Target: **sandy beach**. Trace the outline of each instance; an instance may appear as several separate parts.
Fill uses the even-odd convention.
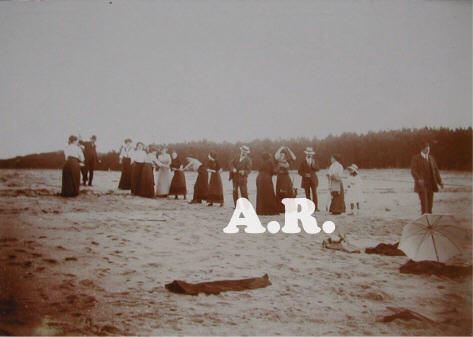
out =
[[[322,248],[322,241],[329,236],[325,234],[224,234],[222,230],[228,223],[234,210],[227,171],[223,174],[225,201],[224,208],[189,204],[184,200],[142,198],[117,190],[119,172],[96,172],[94,187],[82,187],[78,198],[67,199],[57,196],[61,185],[61,172],[57,170],[1,170],[0,175],[0,257],[1,261],[0,334],[47,335],[291,335],[472,335],[472,277],[453,280],[441,277],[401,274],[399,269],[409,258],[364,254],[363,249],[377,244],[398,242],[404,225],[419,216],[419,205],[409,170],[361,170],[365,199],[359,216],[331,216],[325,211],[315,214],[318,221],[332,220],[336,225],[336,232],[344,233],[348,242],[362,250],[361,254],[351,254]],[[434,212],[453,214],[464,227],[469,238],[463,255],[456,260],[471,264],[472,173],[442,172],[445,189],[435,195]],[[192,282],[259,277],[267,272],[272,285],[262,289],[207,295],[190,296],[174,294],[164,288],[165,284],[177,279]],[[386,307],[407,308],[431,318],[434,322],[395,320],[389,323],[378,322],[378,318],[391,313]],[[324,208],[328,194],[325,171],[320,171],[320,208]],[[255,201],[255,171],[249,177],[250,200]],[[196,173],[186,174],[190,201]],[[273,219],[283,223],[284,215],[260,218],[264,226]],[[295,186],[300,187],[300,178],[292,172]]]

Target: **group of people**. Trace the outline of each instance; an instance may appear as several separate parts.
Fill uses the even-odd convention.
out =
[[[182,195],[185,200],[187,194],[185,176],[183,172],[184,168],[182,163],[176,152],[168,153],[167,147],[157,147],[150,145],[146,147],[142,142],[138,142],[135,148],[132,147],[132,140],[128,138],[125,141],[119,152],[119,160],[122,166],[122,170],[118,188],[124,190],[130,190],[132,194],[148,198],[161,197],[166,197],[169,195],[174,195],[176,199]],[[157,172],[157,178],[155,184],[155,172]],[[171,172],[175,173],[171,181]]]
[[[133,148],[131,139],[127,138],[119,152],[119,159],[122,169],[118,189],[130,190],[132,194],[149,198],[174,196],[176,200],[181,196],[187,200],[187,186],[184,172],[194,164],[181,159],[174,150],[169,154],[166,146],[156,147],[152,145],[146,146],[140,141]],[[259,168],[256,180],[256,214],[261,215],[276,215],[284,212],[283,199],[297,197],[297,188],[294,188],[289,169],[296,159],[295,154],[286,146],[282,146],[272,155],[266,152],[261,154],[262,163]],[[82,172],[84,185],[92,185],[93,173],[98,160],[95,143],[97,136],[92,136],[89,142],[84,142],[72,134],[64,151],[66,160],[63,168],[62,183],[62,196],[70,197],[79,195],[80,173]],[[331,214],[346,213],[348,202],[350,214],[359,213],[362,197],[362,184],[357,164],[348,166],[346,175],[339,155],[333,154],[330,159],[331,163],[327,173],[328,184],[331,197],[329,209]],[[433,193],[438,191],[438,186],[443,187],[435,160],[429,155],[430,145],[425,143],[420,154],[413,157],[411,168],[415,183],[415,190],[419,195],[422,213],[432,213]],[[196,205],[206,201],[209,207],[215,204],[224,205],[224,197],[220,163],[215,152],[209,152],[207,159],[196,168],[198,173],[194,188],[193,199],[189,202]],[[248,198],[247,178],[253,169],[249,146],[243,145],[240,149],[240,155],[231,160],[229,178],[233,186],[233,200],[235,205],[239,197]],[[299,165],[298,173],[301,177],[301,185],[306,197],[314,202],[316,211],[319,211],[317,191],[319,180],[317,174],[319,167],[313,147],[307,147],[304,152],[305,157]],[[276,187],[273,183],[273,175],[276,175]]]
[[[262,154],[263,163],[260,167],[256,182],[257,186],[257,191],[256,212],[260,215],[274,215],[284,212],[284,206],[281,199],[288,198],[293,198],[297,196],[297,189],[293,187],[293,182],[289,173],[289,168],[296,158],[293,152],[286,146],[282,146],[276,152],[273,159],[269,153]],[[345,174],[338,155],[332,155],[331,160],[331,164],[327,172],[327,176],[331,200],[329,208],[330,213],[335,215],[346,212],[345,199],[345,189],[347,192],[347,197],[352,213],[359,211],[362,198],[361,178],[358,174],[358,167],[354,164],[348,167],[348,179]],[[318,163],[314,156],[315,152],[312,147],[307,147],[304,152],[305,157],[301,162],[299,166],[298,173],[301,177],[301,188],[304,190],[306,199],[310,199],[314,203],[316,212],[319,212],[317,190],[319,182],[317,174],[319,167]],[[277,175],[276,182],[276,187],[274,191],[272,176]],[[348,183],[346,189],[342,183],[345,177]]]

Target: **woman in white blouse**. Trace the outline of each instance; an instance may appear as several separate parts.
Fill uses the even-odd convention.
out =
[[[131,162],[132,160],[132,165],[131,188],[131,194],[138,195],[140,188],[140,184],[141,180],[142,172],[147,155],[147,154],[144,150],[144,144],[141,142],[137,142],[135,150],[132,155]]]
[[[346,208],[344,198],[344,194],[343,181],[344,171],[343,167],[340,163],[340,157],[334,154],[331,158],[331,165],[328,170],[327,174],[329,185],[329,189],[332,198],[329,211],[334,215],[344,213]]]
[[[65,197],[74,197],[79,194],[80,180],[80,162],[84,162],[84,156],[82,150],[79,146],[77,136],[71,135],[68,140],[68,144],[64,150],[64,153],[66,161],[63,167],[62,174],[62,182],[61,195]]]
[[[131,190],[131,159],[133,150],[131,145],[133,141],[129,138],[124,140],[124,145],[120,149],[119,157],[119,161],[122,166],[122,170],[118,188],[124,190]]]

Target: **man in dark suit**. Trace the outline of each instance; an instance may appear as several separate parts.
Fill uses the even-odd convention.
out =
[[[434,158],[430,154],[430,145],[426,142],[422,147],[421,153],[413,156],[411,163],[411,172],[415,183],[414,190],[419,196],[421,204],[421,210],[422,214],[428,213],[432,214],[433,198],[434,192],[438,192],[438,186],[443,188],[443,184],[439,172],[439,170]]]
[[[88,181],[88,186],[92,186],[94,171],[96,163],[98,163],[98,158],[96,150],[96,135],[92,135],[89,142],[85,141],[81,141],[79,142],[82,147],[84,154],[85,159],[84,164],[85,164],[82,168],[83,184],[86,185]]]
[[[232,160],[231,164],[229,180],[232,180],[233,186],[233,198],[235,206],[237,201],[239,197],[239,190],[242,197],[248,199],[247,182],[247,177],[251,172],[252,166],[252,162],[249,156],[250,150],[248,146],[245,145],[240,147],[240,156]]]
[[[318,178],[316,173],[319,169],[318,165],[313,157],[315,153],[312,147],[307,147],[304,152],[306,157],[301,163],[299,168],[298,173],[301,177],[301,188],[305,189],[306,198],[312,200],[315,205],[315,210],[318,211],[318,200],[317,196]],[[311,196],[311,190],[312,192],[312,199]]]

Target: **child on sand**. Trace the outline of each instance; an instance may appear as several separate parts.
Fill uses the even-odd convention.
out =
[[[362,201],[362,182],[361,178],[358,173],[358,166],[355,164],[353,164],[347,168],[349,173],[347,180],[346,195],[346,199],[350,206],[351,210],[349,214],[351,215],[358,214],[360,209],[360,204]]]

